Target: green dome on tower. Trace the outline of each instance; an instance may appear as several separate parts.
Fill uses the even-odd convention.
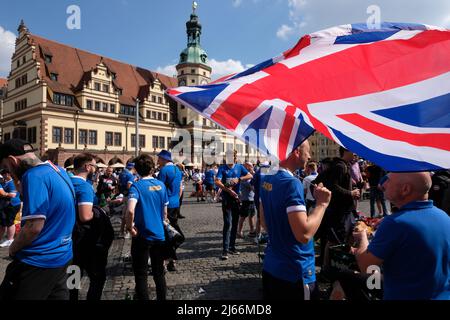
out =
[[[200,38],[202,26],[199,22],[198,17],[195,12],[197,6],[195,1],[193,7],[193,12],[190,17],[190,20],[186,22],[186,27],[188,39],[187,44],[188,46],[181,52],[180,57],[179,64],[191,63],[198,64],[208,65],[207,52],[201,48],[200,42]]]

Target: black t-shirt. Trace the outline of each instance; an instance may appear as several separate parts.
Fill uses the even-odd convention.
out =
[[[106,198],[111,197],[118,183],[116,178],[113,176],[107,177],[104,175],[100,177],[97,189],[97,194],[99,195],[104,194]]]
[[[385,175],[385,171],[380,167],[376,165],[372,165],[367,168],[367,171],[369,175],[368,180],[369,184],[371,187],[375,187],[378,186],[380,179]]]

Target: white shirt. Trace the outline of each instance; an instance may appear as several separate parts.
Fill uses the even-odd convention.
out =
[[[311,182],[316,179],[317,175],[317,173],[315,173],[308,176],[303,179],[303,186],[306,191],[306,200],[314,201],[315,200],[310,190]]]

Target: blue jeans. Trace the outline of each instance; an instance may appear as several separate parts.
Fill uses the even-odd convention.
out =
[[[239,215],[239,206],[238,202],[234,201],[227,201],[225,198],[222,202],[223,219],[224,223],[223,230],[223,253],[227,253],[227,252],[236,250],[235,245]]]
[[[371,217],[375,217],[375,201],[380,199],[382,207],[383,215],[383,216],[387,215],[387,209],[385,201],[383,192],[382,191],[378,189],[378,187],[371,186],[370,189],[370,211]]]

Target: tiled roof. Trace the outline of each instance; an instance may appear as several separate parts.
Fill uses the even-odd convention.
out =
[[[6,86],[7,82],[7,79],[1,78],[0,79],[0,88],[4,86]]]
[[[118,97],[121,103],[134,105],[135,98],[147,91],[142,88],[152,84],[157,77],[166,89],[177,86],[177,79],[142,68],[114,60],[92,53],[52,41],[30,33],[30,41],[40,49],[36,57],[41,64],[46,66],[46,68],[41,69],[42,77],[54,91],[65,93],[74,93],[82,88],[84,82],[90,79],[90,71],[94,69],[101,61],[106,66],[111,73],[115,73],[116,77],[113,83],[116,87],[122,89],[122,95]],[[56,73],[58,78],[57,82],[50,80],[50,72]],[[51,63],[45,62],[44,55],[51,55]]]

